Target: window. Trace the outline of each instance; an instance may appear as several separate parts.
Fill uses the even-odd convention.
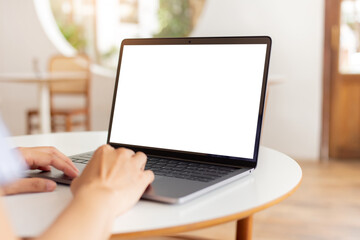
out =
[[[84,53],[91,57],[94,62],[104,67],[112,69],[116,67],[120,43],[124,38],[141,37],[180,37],[189,36],[195,26],[205,4],[205,0],[49,0],[51,11],[58,27],[63,36],[77,52]]]
[[[360,73],[360,0],[343,0],[341,3],[341,9],[340,32],[340,40],[339,63],[339,69],[342,74],[349,74]]]

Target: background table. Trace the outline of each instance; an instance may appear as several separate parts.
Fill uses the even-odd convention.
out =
[[[282,153],[262,146],[260,150],[258,166],[252,174],[182,205],[170,205],[142,200],[131,210],[116,219],[112,231],[115,237],[149,236],[171,234],[213,226],[231,221],[238,220],[238,230],[237,235],[239,239],[251,239],[251,217],[254,213],[278,203],[295,191],[301,181],[302,175],[301,169],[295,161]],[[36,236],[49,226],[58,215],[66,206],[72,197],[68,186],[58,185],[57,189],[50,193],[28,194],[4,197],[6,206],[12,223],[18,235],[23,236]],[[106,142],[106,132],[77,132],[13,137],[12,142],[18,146],[55,146],[66,154],[70,155],[95,149]]]
[[[40,133],[51,133],[51,124],[50,101],[50,84],[56,82],[61,82],[76,81],[83,80],[86,75],[85,73],[69,72],[70,73],[65,72],[55,73],[46,72],[42,73],[4,73],[0,74],[0,82],[30,84],[37,84],[39,90],[38,94],[39,98],[39,115]]]

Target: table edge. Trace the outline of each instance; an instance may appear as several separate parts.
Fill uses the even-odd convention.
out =
[[[299,187],[302,181],[303,176],[302,174],[299,181],[295,187],[285,194],[267,203],[239,213],[236,213],[222,217],[217,218],[183,225],[170,227],[161,228],[148,230],[131,232],[123,233],[114,233],[111,235],[111,239],[122,238],[148,237],[161,236],[169,234],[173,234],[191,231],[226,223],[229,222],[245,218],[267,208],[277,204],[284,200],[293,194]]]
[[[187,223],[187,224],[161,228],[120,233],[112,233],[111,239],[124,238],[146,237],[159,236],[178,233],[191,231],[213,226],[245,218],[274,205],[284,200],[291,195],[297,190],[301,183],[303,178],[302,173],[300,178],[296,185],[286,193],[270,201],[263,204],[247,210],[242,212],[234,213],[224,216],[192,223]],[[77,132],[77,134],[81,133],[82,134],[94,133],[95,134],[106,134],[108,131],[84,131],[82,132]],[[54,135],[56,134],[60,135],[64,134],[67,135],[73,133],[53,133],[51,134],[37,134],[37,137],[47,137],[47,135]],[[20,136],[13,136],[9,138],[13,140],[20,139],[26,137],[32,137],[35,135],[25,135]],[[265,146],[260,147],[268,149],[275,151],[277,151]]]

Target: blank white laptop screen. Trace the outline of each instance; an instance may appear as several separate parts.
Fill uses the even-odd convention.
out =
[[[254,151],[265,62],[267,44],[214,44],[204,45],[124,45],[113,116],[110,138],[110,142],[133,145],[191,152],[230,156],[244,158],[253,158]]]

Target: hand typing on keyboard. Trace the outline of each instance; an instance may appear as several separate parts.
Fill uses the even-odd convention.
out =
[[[50,167],[52,166],[64,172],[68,176],[72,178],[76,177],[78,175],[79,171],[75,166],[70,159],[54,147],[19,147],[17,150],[19,151],[25,161],[28,168],[33,169],[39,169],[45,171],[50,171]],[[42,178],[21,178],[2,187],[5,195],[10,195],[15,194],[37,192],[48,192],[52,191],[56,188],[56,184],[54,181]]]
[[[71,186],[71,190],[74,196],[67,207],[54,222],[40,237],[42,239],[109,239],[111,228],[116,216],[124,212],[136,204],[147,187],[154,179],[153,171],[144,169],[146,164],[147,158],[145,154],[140,152],[134,153],[133,151],[123,148],[115,149],[108,145],[104,145],[96,150],[92,158],[87,165],[80,176],[74,179]],[[56,167],[70,175],[76,176],[77,172],[73,165],[67,157],[63,160],[63,155],[54,148],[38,148],[34,149],[19,149],[27,159],[30,168],[39,168],[45,170],[49,170],[49,165]],[[6,217],[3,207],[0,202],[0,221],[4,227],[4,231],[0,231],[0,239],[15,239],[15,236]],[[5,188],[0,188],[0,197],[3,192],[7,193]],[[26,155],[35,152],[38,154],[34,154]],[[47,156],[51,156],[50,160]]]
[[[113,214],[117,215],[122,213],[130,208],[138,201],[148,185],[154,180],[154,175],[152,171],[148,170],[144,170],[146,164],[147,158],[145,154],[141,152],[135,153],[131,150],[123,148],[115,149],[108,145],[105,145],[96,150],[93,156],[80,176],[73,181],[71,185],[71,189],[75,197],[79,195],[83,196],[87,198],[93,198],[96,194],[109,195],[111,209]]]

